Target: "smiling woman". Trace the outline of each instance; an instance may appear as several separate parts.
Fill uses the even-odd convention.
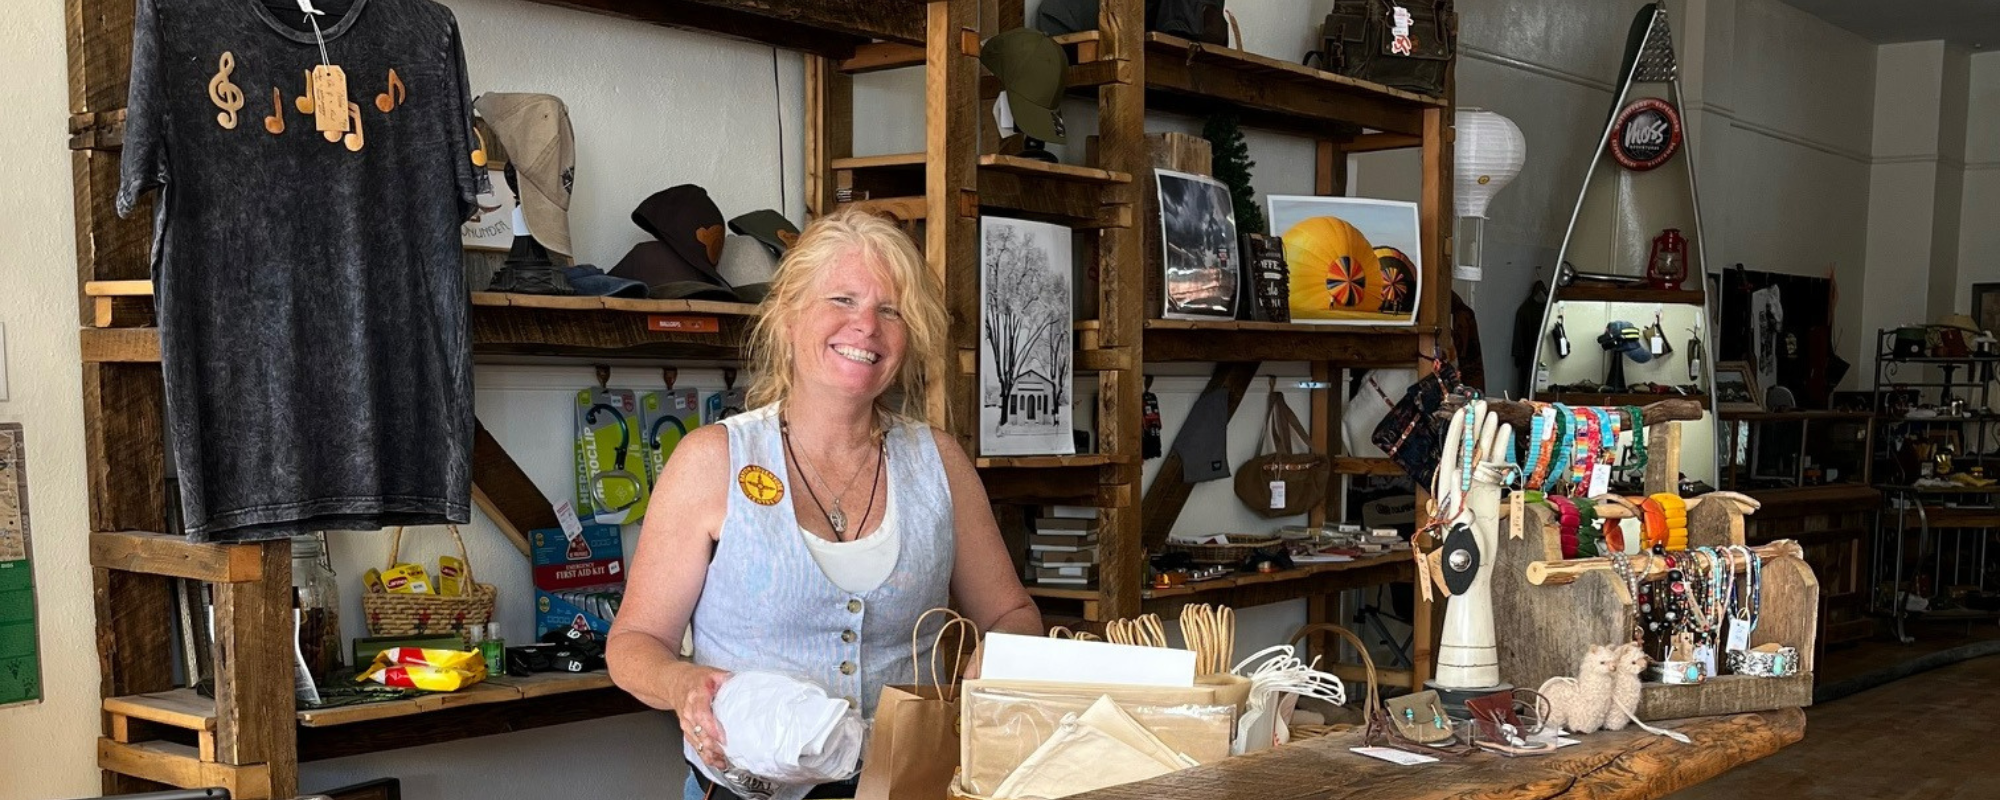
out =
[[[912,242],[890,222],[862,212],[841,210],[806,227],[781,264],[748,347],[756,376],[748,396],[753,409],[688,434],[658,479],[675,487],[679,502],[650,508],[607,654],[613,680],[644,703],[677,713],[692,770],[687,797],[729,798],[728,741],[711,707],[715,694],[736,670],[772,671],[808,678],[871,718],[882,685],[906,682],[911,632],[923,611],[953,603],[983,630],[1040,634],[1040,615],[1014,574],[978,475],[957,442],[921,418],[925,384],[942,370],[945,317],[938,287]],[[816,787],[781,786],[774,800],[800,800]],[[819,786],[822,796],[853,797],[851,783]],[[676,653],[691,623],[694,649],[685,659]]]

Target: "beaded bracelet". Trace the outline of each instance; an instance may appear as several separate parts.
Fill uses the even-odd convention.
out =
[[[1645,629],[1641,618],[1651,612],[1650,605],[1641,602],[1640,582],[1630,557],[1622,552],[1614,552],[1609,555],[1614,573],[1624,582],[1628,590],[1628,595],[1634,603],[1634,613],[1630,618],[1633,641],[1643,641]]]
[[[1467,406],[1461,435],[1460,488],[1462,494],[1470,491],[1472,480],[1472,472],[1475,466],[1475,449],[1478,443],[1478,412],[1475,403]]]
[[[1574,445],[1574,416],[1568,407],[1559,403],[1555,405],[1557,433],[1554,450],[1554,462],[1543,484],[1544,492],[1553,491],[1568,467],[1570,452]]]
[[[1531,446],[1531,454],[1532,467],[1524,485],[1539,491],[1544,487],[1544,478],[1553,455],[1555,426],[1555,410],[1549,406],[1543,406],[1538,409],[1531,426],[1534,437]]]
[[[1577,533],[1579,557],[1596,557],[1602,554],[1605,537],[1600,525],[1601,521],[1596,511],[1594,502],[1587,499],[1575,504],[1578,516],[1578,528]]]
[[[1646,444],[1646,429],[1643,417],[1643,411],[1637,406],[1626,406],[1625,409],[1630,416],[1631,426],[1634,433],[1633,462],[1628,468],[1633,469],[1642,469],[1646,466],[1648,459]]]
[[[1662,512],[1665,535],[1664,543],[1669,551],[1682,551],[1687,549],[1688,540],[1687,523],[1687,507],[1685,501],[1676,494],[1663,492],[1653,495],[1650,499],[1657,501]]]

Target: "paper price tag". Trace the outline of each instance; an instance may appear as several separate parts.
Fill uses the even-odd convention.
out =
[[[1656,335],[1650,338],[1649,345],[1650,352],[1654,356],[1661,356],[1665,354],[1665,342],[1662,336]]]
[[[564,499],[554,504],[553,507],[561,528],[567,538],[574,540],[581,537],[582,531],[582,526],[570,500]]]
[[[1437,762],[1438,758],[1386,747],[1352,747],[1350,752],[1400,765],[1417,765]]]
[[[1282,481],[1270,481],[1269,488],[1271,497],[1269,507],[1273,510],[1278,510],[1286,507],[1286,484]]]
[[[1411,25],[1413,19],[1411,14],[1407,9],[1400,6],[1392,6],[1392,36],[1408,36]]]
[[[1750,627],[1747,620],[1739,619],[1731,616],[1726,646],[1728,652],[1747,652],[1750,633]]]
[[[1705,665],[1708,675],[1712,676],[1716,674],[1717,652],[1713,645],[1704,644],[1696,646],[1694,651],[1695,660]]]
[[[1525,516],[1526,518],[1524,491],[1515,491],[1511,493],[1510,516],[1510,539],[1523,539],[1525,532]]]
[[[312,83],[315,120],[315,129],[321,132],[346,132],[350,130],[349,105],[346,76],[340,66],[322,64],[312,69]]]
[[[1604,494],[1608,491],[1608,486],[1611,470],[1609,464],[1600,464],[1593,466],[1587,485],[1587,497],[1594,497]]]

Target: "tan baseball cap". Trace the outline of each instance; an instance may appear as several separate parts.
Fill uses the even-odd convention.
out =
[[[500,143],[518,177],[518,196],[529,231],[547,249],[573,257],[568,218],[575,164],[574,139],[565,104],[554,95],[531,93],[485,93],[474,100],[474,108]]]

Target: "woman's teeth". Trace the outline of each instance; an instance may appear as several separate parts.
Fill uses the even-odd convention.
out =
[[[880,355],[869,351],[838,345],[833,348],[836,353],[852,361],[867,364],[875,364],[879,359]]]

